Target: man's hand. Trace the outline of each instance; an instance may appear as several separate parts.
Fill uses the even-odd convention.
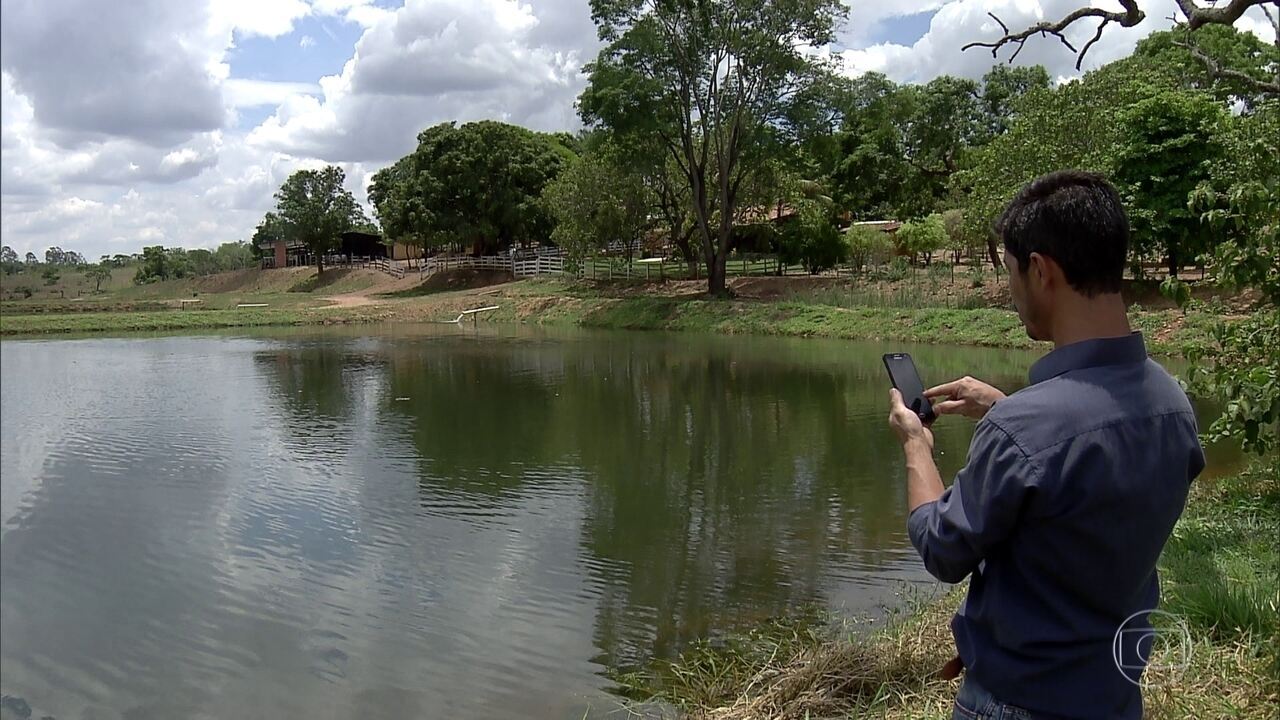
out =
[[[949,414],[959,414],[975,419],[981,419],[995,402],[1006,397],[1004,393],[997,388],[968,376],[928,389],[924,394],[931,402],[936,413],[940,415]],[[939,403],[936,398],[947,398]]]
[[[916,412],[905,406],[900,392],[896,389],[890,389],[890,405],[889,424],[898,436],[901,443],[905,446],[914,440],[923,441],[931,453],[934,441],[931,430],[925,426]]]

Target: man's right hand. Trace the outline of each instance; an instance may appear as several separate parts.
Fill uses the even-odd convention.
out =
[[[924,394],[931,402],[934,410],[940,415],[951,414],[959,414],[975,419],[981,419],[995,402],[1006,397],[999,389],[971,377],[967,376],[926,390]]]

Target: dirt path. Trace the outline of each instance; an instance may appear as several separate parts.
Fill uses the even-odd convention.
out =
[[[336,307],[358,307],[373,304],[373,299],[366,295],[352,293],[330,296],[325,299],[331,302]]]

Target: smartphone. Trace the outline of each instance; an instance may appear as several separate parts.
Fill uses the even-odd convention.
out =
[[[936,416],[929,400],[924,397],[924,387],[911,356],[906,353],[890,353],[883,355],[883,361],[894,387],[901,393],[905,405],[917,413],[923,422],[928,423],[932,422]]]

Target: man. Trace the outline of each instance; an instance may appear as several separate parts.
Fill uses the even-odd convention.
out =
[[[1141,638],[1150,627],[1144,613],[1158,603],[1156,561],[1186,501],[1189,484],[1205,466],[1192,407],[1177,382],[1147,356],[1142,335],[1131,331],[1120,292],[1128,245],[1128,223],[1116,191],[1099,175],[1067,170],[1043,176],[1022,189],[996,222],[1015,307],[1031,339],[1052,341],[1055,349],[1032,366],[1029,386],[1007,397],[994,387],[967,377],[927,390],[938,415],[961,414],[978,420],[967,463],[947,490],[932,457],[933,434],[892,390],[890,420],[906,455],[910,537],[930,573],[950,584],[970,577],[969,592],[951,624],[965,676],[955,704],[954,717],[1141,718],[1143,705],[1138,685],[1147,648],[1126,648],[1124,663],[1113,657],[1113,642],[1122,626]]]

